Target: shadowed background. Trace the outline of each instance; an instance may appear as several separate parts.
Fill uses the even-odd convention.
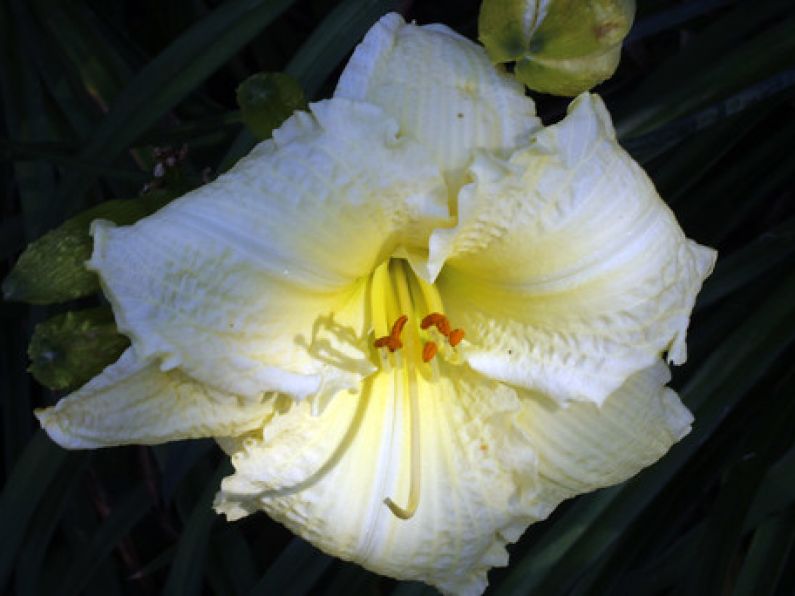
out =
[[[673,386],[696,416],[693,432],[662,460],[627,483],[569,501],[510,548],[511,566],[491,572],[489,594],[788,595],[795,593],[795,351],[795,11],[788,0],[693,0],[682,2],[642,0],[616,75],[600,87],[623,144],[648,171],[689,237],[719,250],[718,266],[698,299],[691,326],[688,364],[674,371]],[[0,276],[5,277],[26,245],[70,217],[105,200],[137,197],[146,185],[172,190],[189,188],[225,170],[254,145],[235,101],[235,88],[254,72],[282,70],[297,79],[309,100],[328,97],[351,50],[380,15],[394,9],[421,23],[442,22],[476,39],[478,2],[385,0],[117,0],[0,0],[0,210]],[[229,467],[211,440],[66,453],[37,429],[32,408],[55,403],[60,393],[42,388],[27,372],[27,350],[35,325],[59,313],[101,305],[97,296],[44,307],[0,301],[0,395],[4,486],[0,500],[0,591],[28,595],[204,594],[239,595],[363,594],[405,596],[436,593],[421,584],[395,582],[326,556],[260,513],[230,525],[211,510],[212,497]],[[533,94],[545,124],[560,119],[569,100]],[[165,178],[152,176],[165,147],[183,147],[188,153]]]

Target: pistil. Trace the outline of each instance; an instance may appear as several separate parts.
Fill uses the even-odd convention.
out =
[[[383,373],[394,375],[395,402],[404,404],[403,415],[408,417],[408,436],[402,435],[409,444],[402,447],[403,453],[408,446],[408,494],[405,506],[398,505],[391,497],[385,497],[383,502],[396,517],[408,520],[416,513],[420,500],[421,478],[421,428],[419,394],[420,376],[432,383],[439,377],[439,366],[435,358],[441,352],[445,359],[452,354],[451,349],[460,344],[464,337],[464,330],[454,327],[442,312],[443,306],[436,288],[413,274],[409,264],[405,260],[394,258],[378,267],[373,276],[371,298],[373,326],[379,334],[374,341],[374,348],[387,348],[380,354]],[[420,319],[420,313],[432,311]],[[449,347],[439,343],[442,337]]]

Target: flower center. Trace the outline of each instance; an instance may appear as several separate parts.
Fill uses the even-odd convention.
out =
[[[407,261],[393,257],[378,267],[373,274],[371,290],[371,309],[375,338],[373,342],[374,348],[381,349],[382,368],[386,368],[387,361],[394,363],[395,359],[388,356],[401,350],[403,354],[402,362],[415,365],[420,361],[428,364],[440,351],[440,347],[447,358],[456,359],[453,351],[449,349],[458,346],[466,335],[463,329],[453,328],[449,320],[444,314],[441,299],[435,287],[415,275]]]
[[[397,505],[391,497],[385,497],[384,502],[394,515],[402,519],[410,519],[414,514],[419,504],[421,474],[420,455],[420,422],[418,374],[431,382],[438,377],[438,363],[434,360],[438,353],[448,359],[457,360],[455,350],[464,337],[464,330],[453,328],[443,311],[442,303],[437,289],[414,274],[408,262],[404,259],[392,258],[377,267],[373,274],[370,295],[370,309],[374,331],[373,345],[380,357],[382,371],[394,374],[396,399],[404,399],[409,415],[410,478],[408,499],[405,507]]]

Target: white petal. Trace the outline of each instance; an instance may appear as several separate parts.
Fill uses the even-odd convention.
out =
[[[53,407],[36,410],[36,415],[51,438],[63,447],[75,449],[127,444],[155,444],[173,440],[240,434],[261,426],[272,412],[272,398],[264,399],[258,403],[249,403],[236,396],[220,393],[198,383],[177,370],[164,373],[159,370],[157,365],[137,359],[132,349],[127,349],[118,361],[77,391],[62,399]]]
[[[95,250],[89,266],[99,273],[120,329],[130,336],[141,358],[162,358],[164,371],[179,366],[191,377],[225,391],[256,399],[265,391],[281,391],[300,397],[334,386],[353,384],[373,369],[364,354],[364,277],[396,249],[426,246],[430,228],[447,219],[447,197],[440,174],[419,144],[396,137],[397,124],[376,107],[339,98],[311,106],[314,114],[298,113],[227,174],[130,227],[114,227],[106,222],[94,222]]]
[[[586,402],[575,402],[562,406],[538,394],[524,394],[522,413],[516,418],[538,455],[541,492],[537,498],[553,506],[565,498],[624,481],[663,456],[670,447],[690,431],[692,416],[673,391],[664,386],[670,378],[667,367],[659,360],[656,365],[632,376],[600,406]]]
[[[340,79],[334,96],[367,101],[379,105],[399,121],[402,132],[415,138],[431,150],[441,168],[447,173],[454,187],[472,157],[474,148],[482,148],[506,153],[526,142],[530,134],[540,126],[533,102],[524,95],[524,88],[513,79],[494,67],[482,47],[439,24],[421,27],[405,23],[399,15],[392,13],[385,16],[372,28],[354,53]]]
[[[495,378],[550,395],[559,400],[582,399],[600,403],[632,373],[650,366],[665,349],[675,364],[685,360],[685,334],[695,297],[715,260],[715,252],[689,241],[641,168],[617,145],[608,115],[599,97],[585,94],[573,103],[567,118],[537,134],[532,143],[505,162],[483,153],[471,168],[475,180],[460,191],[458,227],[434,231],[430,245],[429,269],[432,275],[443,267],[437,282],[452,324],[466,330],[469,363],[476,369]]]
[[[395,578],[423,580],[448,593],[480,594],[486,585],[486,573],[491,566],[507,564],[506,543],[518,537],[529,523],[548,513],[548,509],[531,505],[536,488],[535,457],[513,421],[520,405],[515,392],[506,386],[486,380],[465,367],[454,367],[441,363],[443,378],[434,382],[417,375],[421,476],[418,508],[409,520],[398,519],[383,503],[387,496],[402,506],[407,502],[412,480],[410,400],[403,371],[374,375],[359,395],[337,395],[321,416],[313,417],[308,402],[293,404],[285,414],[277,415],[265,429],[263,441],[252,436],[241,442],[232,459],[237,473],[224,480],[215,507],[233,520],[261,509],[326,552]]]

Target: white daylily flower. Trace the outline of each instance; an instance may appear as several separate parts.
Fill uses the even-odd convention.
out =
[[[666,384],[669,376],[661,354],[678,363],[685,359],[685,332],[696,293],[714,263],[715,253],[688,240],[642,170],[617,145],[608,114],[598,96],[580,95],[562,122],[543,129],[521,87],[493,68],[480,47],[439,25],[417,27],[389,14],[373,27],[348,64],[333,98],[295,115],[230,172],[129,228],[95,222],[95,250],[89,266],[99,273],[120,327],[133,344],[117,363],[57,405],[36,413],[51,436],[64,447],[83,448],[211,436],[231,455],[236,472],[223,481],[215,507],[233,520],[261,509],[325,551],[392,577],[425,581],[448,593],[477,594],[485,588],[488,568],[508,562],[504,546],[567,497],[624,480],[663,455],[689,428],[692,416]]]

